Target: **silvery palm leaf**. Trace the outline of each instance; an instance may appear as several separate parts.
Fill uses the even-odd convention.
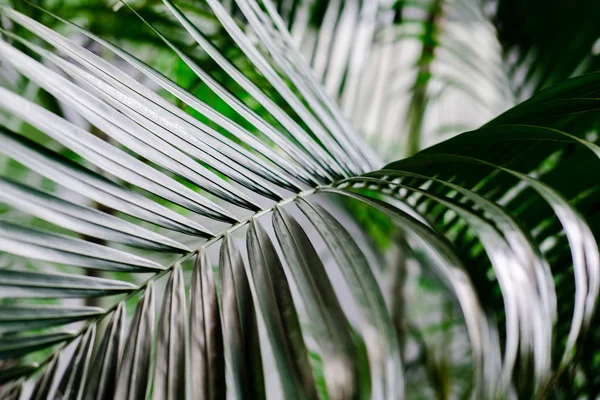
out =
[[[206,18],[165,0],[160,9],[183,28],[199,59],[162,34],[159,26],[139,17],[139,29],[146,29],[192,71],[212,95],[196,97],[135,53],[56,15],[44,14],[62,27],[53,30],[11,7],[4,6],[0,58],[19,78],[57,100],[58,112],[7,85],[0,88],[0,107],[6,116],[0,130],[0,150],[8,164],[18,164],[26,173],[2,175],[0,197],[9,210],[0,222],[0,248],[7,265],[1,269],[0,346],[2,397],[86,399],[285,398],[410,398],[413,365],[421,363],[428,368],[431,386],[446,396],[470,396],[475,398],[540,397],[570,393],[598,393],[594,376],[598,361],[590,356],[599,340],[592,329],[600,282],[600,259],[595,236],[600,227],[596,212],[599,191],[592,176],[598,167],[597,127],[600,74],[587,75],[552,86],[480,127],[386,166],[352,127],[299,51],[271,0],[205,1]],[[396,305],[401,291],[386,295],[386,282],[374,246],[342,210],[340,199],[360,204],[394,228],[390,243],[439,288],[464,333],[470,367],[465,371],[467,384],[455,389],[445,381],[426,341],[411,347],[407,339],[422,338],[426,333],[400,327]],[[214,24],[227,35],[226,41],[213,38]],[[137,14],[134,4],[117,11]]]

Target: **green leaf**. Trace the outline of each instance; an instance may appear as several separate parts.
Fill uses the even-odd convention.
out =
[[[316,387],[299,323],[288,284],[280,261],[273,245],[265,230],[261,227],[256,220],[252,218],[247,235],[247,245],[251,276],[251,285],[258,309],[266,326],[267,334],[273,350],[276,365],[285,398],[317,398]]]
[[[213,234],[201,225],[186,218],[169,209],[158,204],[137,193],[120,186],[100,175],[95,173],[24,138],[0,125],[0,152],[10,157],[46,177],[74,191],[117,210],[163,227],[173,230],[195,235],[209,237]]]
[[[30,228],[0,220],[0,250],[26,257],[64,264],[105,270],[138,272],[162,270],[162,266],[152,261],[115,249],[67,236]]]
[[[229,14],[218,1],[208,0],[208,4],[231,37],[254,65],[281,95],[309,127],[325,148],[345,169],[356,172],[368,168],[364,155],[357,151],[357,141],[351,142],[347,133],[341,125],[341,113],[332,117],[334,106],[327,102],[328,98],[323,91],[317,89],[316,80],[312,74],[299,74],[287,61],[285,56],[275,44],[270,34],[266,32],[264,22],[260,22],[252,7],[252,3],[242,0],[237,3],[252,27],[278,66],[294,85],[319,120],[315,119],[299,98],[270,65]],[[171,10],[175,7],[168,0],[164,0]],[[296,66],[303,65],[296,61]]]
[[[105,311],[97,307],[75,306],[68,307],[63,305],[59,306],[43,305],[26,305],[0,306],[0,333],[23,331],[62,325],[100,315]]]
[[[2,10],[8,17],[25,26],[53,45],[66,51],[80,61],[91,70],[101,74],[103,78],[130,96],[130,103],[135,97],[140,103],[140,115],[158,114],[162,118],[155,118],[155,122],[172,131],[180,137],[210,155],[213,162],[218,162],[221,153],[235,163],[229,166],[234,169],[238,166],[242,166],[271,182],[288,189],[297,190],[297,186],[291,181],[275,173],[260,159],[243,147],[225,137],[210,127],[201,123],[148,89],[114,66],[84,48],[29,18],[10,9]],[[196,110],[234,135],[243,143],[250,145],[252,149],[261,153],[284,171],[297,174],[310,183],[310,176],[282,157],[241,127],[184,90],[150,67],[120,48],[57,16],[50,13],[49,14],[114,52],[142,73],[170,92],[193,106]],[[229,168],[223,162],[217,169],[225,168],[224,173],[235,180],[235,173],[225,173]],[[264,187],[259,190],[256,184],[251,187],[266,194],[270,191]],[[276,144],[280,135],[275,134],[270,137]],[[245,177],[242,184],[251,185]],[[195,150],[189,154],[199,155]]]
[[[336,189],[328,189],[324,191],[346,196],[360,201],[379,210],[392,218],[394,224],[401,228],[406,228],[405,232],[410,236],[420,241],[414,244],[415,249],[429,253],[431,261],[427,265],[442,284],[448,288],[460,304],[471,343],[471,349],[477,373],[474,384],[474,393],[480,393],[484,397],[491,396],[495,387],[500,368],[500,354],[499,344],[493,340],[499,334],[488,321],[480,306],[477,294],[473,288],[462,262],[450,244],[444,240],[443,236],[433,230],[425,223],[416,219],[402,210],[386,202],[347,191]],[[323,234],[334,236],[330,248],[334,252],[336,242],[334,242],[336,229],[344,229],[329,215],[329,219],[323,221],[316,219],[326,215],[327,211],[317,205],[302,200],[298,205],[306,214],[321,233],[317,224],[328,221],[334,229],[326,230],[322,226]],[[351,241],[351,236],[344,230],[346,242],[342,241],[339,247],[346,243],[351,243],[351,247],[356,247],[356,243]],[[307,208],[303,203],[320,211],[320,215]],[[368,342],[366,338],[367,351],[373,351],[368,347],[374,345]],[[358,303],[364,307],[369,304],[360,303],[361,297]],[[350,288],[360,294],[358,288]],[[355,252],[361,250],[357,248],[349,251]],[[347,280],[352,283],[352,275]],[[339,254],[340,260],[345,260]],[[416,245],[421,243],[423,247]],[[325,238],[326,243],[330,242]],[[371,318],[370,314],[366,317]]]
[[[32,59],[16,59],[15,67],[46,90],[78,111],[96,127],[131,150],[152,161],[214,195],[239,206],[255,211],[260,208],[244,194],[207,169],[198,169],[198,163],[173,146],[172,142],[178,143],[181,147],[182,142],[167,130],[158,127],[147,117],[131,119],[119,111],[128,110],[115,97],[125,102],[122,93],[99,79],[53,54],[31,43],[24,43],[30,48],[55,64],[78,81],[94,88],[90,91],[84,90]],[[198,160],[212,164],[203,155]],[[118,109],[111,107],[101,100],[102,98]],[[204,206],[211,207],[210,202],[204,201]],[[173,182],[169,187],[175,187]]]
[[[177,263],[173,269],[165,291],[160,319],[158,323],[158,327],[155,357],[157,361],[155,365],[153,387],[153,399],[164,399],[173,400],[185,397],[186,387],[186,323],[185,290],[181,266]]]
[[[96,330],[95,325],[91,325],[80,338],[78,345],[64,373],[56,391],[55,396],[59,398],[65,398],[78,400],[82,399],[86,381],[95,340]]]
[[[492,18],[505,54],[512,62],[511,69],[518,84],[524,80],[523,86],[537,90],[546,86],[563,81],[573,76],[598,70],[598,57],[594,50],[597,40],[600,35],[600,28],[594,24],[582,24],[582,21],[592,20],[600,18],[600,7],[596,1],[585,1],[578,3],[578,7],[571,7],[568,3],[553,0],[547,1],[528,0],[526,1],[502,0],[495,4]],[[536,10],[538,18],[528,18],[532,10]]]
[[[125,304],[121,301],[117,307],[104,331],[102,340],[100,343],[90,370],[89,375],[84,394],[83,399],[88,400],[108,400],[114,398],[119,363],[121,356],[123,345],[125,318]]]
[[[51,388],[55,378],[58,368],[60,357],[58,353],[55,353],[50,360],[37,380],[34,387],[31,395],[29,400],[45,400],[49,398]]]
[[[129,292],[137,288],[131,283],[114,280],[75,275],[59,274],[39,273],[22,270],[14,270],[0,269],[0,288],[2,288],[3,296],[10,298],[16,298],[31,297],[44,298],[97,297],[114,295]]]
[[[0,370],[0,384],[4,384],[12,381],[24,376],[27,376],[31,374],[36,371],[40,366],[36,363],[29,363],[27,364],[19,364],[19,365]]]
[[[16,358],[54,345],[68,340],[74,337],[74,333],[66,333],[60,332],[58,333],[54,333],[31,336],[18,336],[16,335],[4,336],[0,338],[0,359],[5,359]]]
[[[142,399],[146,398],[149,383],[150,361],[154,328],[155,311],[154,308],[154,294],[153,283],[150,281],[138,303],[129,331],[128,337],[125,346],[125,350],[122,356],[115,390],[116,398],[130,400]]]
[[[598,150],[596,145],[563,132],[540,127],[513,125],[515,126],[493,126],[481,130],[482,139],[473,139],[468,146],[460,146],[467,138],[475,136],[474,132],[449,141],[445,144],[436,146],[411,159],[391,164],[389,168],[413,171],[430,171],[438,165],[445,165],[445,173],[452,174],[453,178],[470,181],[472,185],[489,175],[488,182],[504,192],[515,186],[515,180],[520,181],[535,192],[550,206],[551,214],[546,214],[546,218],[558,218],[569,244],[567,251],[573,261],[574,273],[576,285],[573,320],[561,362],[561,368],[565,367],[573,356],[573,350],[576,342],[591,320],[593,311],[587,305],[594,301],[600,291],[600,279],[598,275],[599,261],[598,250],[592,233],[585,221],[560,193],[570,187],[577,186],[573,181],[552,182],[554,188],[521,172],[529,172],[529,165],[540,164],[553,149],[564,147],[565,142],[595,155],[585,163],[598,165]],[[520,149],[524,151],[534,144],[536,150],[531,156],[516,162],[510,162],[509,153],[487,152],[487,148],[503,141],[510,143],[515,150]],[[520,213],[519,217],[525,219],[529,211]],[[469,173],[476,165],[478,174]]]
[[[231,371],[232,380],[230,389],[237,398],[251,398],[260,400],[266,398],[261,349],[254,302],[242,258],[229,233],[226,233],[221,244],[219,266],[221,277],[221,311],[223,323],[224,353],[227,366]]]
[[[368,349],[371,365],[373,391],[385,397],[397,397],[402,396],[403,390],[402,365],[398,343],[393,323],[389,315],[380,289],[366,258],[349,233],[330,213],[320,206],[301,198],[297,202],[298,206],[317,230],[330,250],[350,287],[352,294],[356,298],[361,310],[361,315],[364,321],[361,330]]]
[[[100,168],[132,184],[197,213],[219,220],[227,222],[238,221],[229,213],[172,178],[166,175],[97,137],[20,96],[0,87],[0,107],[19,117]],[[13,58],[21,65],[29,65],[35,61],[25,56],[5,43],[0,41],[0,54]],[[45,75],[45,72],[37,71],[36,74]]]
[[[190,251],[187,247],[171,239],[130,223],[114,216],[99,211],[92,208],[78,205],[62,199],[42,190],[38,190],[4,178],[0,178],[0,200],[27,213],[75,232],[88,236],[148,249],[182,252]]]
[[[192,387],[193,399],[224,399],[226,394],[225,373],[225,363],[223,345],[223,336],[216,288],[210,260],[206,252],[202,249],[197,256],[192,276],[190,294],[190,376],[194,377],[191,383]]]
[[[324,365],[324,372],[327,385],[329,398],[336,399],[345,399],[355,397],[358,387],[354,385],[358,381],[353,342],[350,334],[351,330],[336,296],[320,258],[300,224],[288,213],[283,208],[277,207],[273,215],[273,224],[278,241],[290,272],[300,290],[301,296],[307,310],[310,321],[310,327],[320,349]]]
[[[324,169],[334,176],[344,176],[343,168],[321,147],[288,115],[284,112],[252,82],[223,56],[181,12],[177,7],[167,0],[163,0],[168,8],[203,50],[233,79],[269,112],[309,153],[320,165]],[[304,106],[298,104],[283,83],[279,82],[277,89],[285,92],[287,101],[294,103],[295,109],[303,116],[308,116]],[[336,147],[313,116],[308,117],[312,129],[316,129],[320,138],[333,147]],[[194,68],[193,64],[183,60],[202,78],[198,68]]]

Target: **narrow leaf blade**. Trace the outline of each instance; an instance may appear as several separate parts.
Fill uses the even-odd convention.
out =
[[[119,363],[123,345],[125,318],[125,304],[121,301],[115,311],[103,334],[103,338],[97,351],[88,380],[83,398],[86,400],[109,400],[114,398]]]
[[[75,306],[63,306],[43,305],[37,304],[35,305],[26,305],[0,306],[0,334],[3,333],[20,331],[50,327],[69,323],[93,317],[101,314],[104,310],[97,307]]]
[[[45,400],[49,398],[51,388],[57,373],[57,369],[60,359],[58,354],[55,354],[44,369],[41,375],[35,384],[34,388],[30,397],[30,400]]]
[[[322,262],[307,235],[298,222],[287,212],[283,208],[277,207],[273,215],[273,224],[276,236],[293,277],[299,289],[309,317],[311,322],[311,329],[320,349],[324,365],[324,372],[327,383],[329,397],[333,399],[340,399],[351,398],[355,396],[357,378],[357,367],[353,364],[355,358],[349,324],[338,301]]]
[[[62,199],[42,190],[36,189],[5,178],[0,177],[0,200],[27,213],[78,233],[97,238],[153,250],[172,251],[181,252],[190,250],[185,246],[164,236],[158,234],[114,216],[89,207],[78,205]]]
[[[137,287],[127,282],[114,280],[76,275],[40,273],[23,270],[14,270],[0,269],[0,286],[4,297],[11,298],[21,298],[25,297],[42,298],[101,297],[130,292]]]
[[[265,323],[273,351],[284,394],[288,398],[317,398],[316,387],[299,323],[289,287],[284,274],[283,268],[272,243],[266,232],[255,219],[252,219],[247,236],[248,253],[254,291],[260,311]]]
[[[223,239],[220,251],[219,267],[221,274],[221,289],[224,348],[227,367],[231,375],[231,380],[228,384],[236,398],[245,398],[262,399],[266,398],[260,342],[256,314],[249,284],[241,254],[236,247],[230,234],[228,232]]]
[[[21,357],[27,354],[46,348],[73,338],[74,334],[66,332],[60,332],[56,333],[53,333],[30,336],[15,336],[11,335],[0,338],[0,359],[8,359]]]
[[[67,367],[56,392],[56,397],[61,398],[66,398],[76,400],[82,399],[88,372],[89,365],[95,340],[95,336],[96,330],[95,325],[91,325],[80,339],[77,347]]]
[[[0,220],[0,250],[26,257],[75,266],[109,270],[138,272],[143,271],[152,271],[163,270],[160,265],[152,261],[116,249],[67,236],[27,227]]]
[[[128,400],[132,400],[145,399],[148,387],[150,367],[150,359],[154,327],[155,312],[154,307],[154,291],[153,284],[151,281],[144,292],[143,296],[139,301],[131,325],[125,347],[125,351],[120,364],[119,373],[115,390],[116,398]]]
[[[217,294],[211,263],[206,252],[203,248],[198,255],[192,275],[190,302],[190,362],[192,381],[192,398],[197,399],[224,399],[226,394],[225,377],[225,365],[223,345],[223,339]]]
[[[173,400],[185,398],[186,384],[185,380],[186,336],[185,332],[186,328],[185,292],[181,266],[177,263],[173,270],[165,291],[158,328],[156,350],[156,360],[153,387],[153,399],[160,399]]]

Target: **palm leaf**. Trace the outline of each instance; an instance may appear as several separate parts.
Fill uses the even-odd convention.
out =
[[[66,368],[56,391],[55,396],[64,398],[81,399],[84,391],[95,338],[95,325],[91,325],[80,338],[79,342],[71,359]]]
[[[221,275],[221,288],[224,349],[227,366],[230,370],[231,380],[228,384],[231,392],[238,398],[249,397],[261,399],[265,397],[265,393],[258,327],[254,310],[254,302],[251,295],[248,277],[246,275],[245,266],[239,251],[235,246],[230,234],[226,234],[222,240],[219,264]]]
[[[400,153],[411,155],[425,147],[466,129],[472,129],[513,104],[513,93],[500,51],[500,46],[490,17],[484,13],[485,2],[468,0],[366,1],[305,0],[287,17],[292,34],[289,42],[297,44],[330,95],[339,100],[343,113],[364,132],[372,146],[388,160],[396,159]],[[465,106],[457,109],[457,102]]]
[[[216,0],[207,1],[206,10],[238,50],[240,59],[231,60],[190,14],[167,0],[164,7],[222,73],[216,74],[186,54],[151,21],[139,19],[139,29],[147,27],[236,116],[232,118],[209,101],[200,99],[124,49],[67,21],[37,10],[60,26],[78,32],[125,62],[112,64],[75,41],[7,6],[0,8],[1,15],[30,33],[3,29],[0,52],[17,74],[45,91],[86,122],[78,123],[9,88],[0,87],[0,107],[25,126],[0,128],[1,153],[55,185],[42,188],[15,177],[2,177],[0,199],[31,218],[3,218],[0,222],[1,249],[21,262],[21,266],[0,269],[4,315],[0,319],[0,357],[8,359],[8,367],[0,369],[0,382],[13,382],[6,393],[17,394],[23,381],[41,371],[31,398],[165,398],[208,397],[264,398],[271,392],[286,398],[401,398],[408,396],[410,356],[405,344],[411,333],[398,329],[386,298],[382,277],[363,234],[352,232],[333,199],[355,201],[391,222],[403,238],[400,245],[444,290],[465,327],[473,370],[467,395],[482,398],[547,395],[554,390],[596,394],[592,354],[598,343],[592,333],[600,284],[600,258],[595,238],[600,226],[595,211],[598,189],[585,175],[596,170],[600,150],[589,133],[599,123],[595,99],[600,83],[599,74],[569,80],[543,91],[476,130],[468,132],[385,167],[352,128],[294,46],[293,39],[272,1],[239,0],[229,9]],[[129,75],[135,70],[200,114],[197,119]],[[59,298],[101,297],[106,308],[65,305]],[[188,306],[186,300],[187,261],[195,256]],[[219,243],[221,248],[215,280],[210,252]],[[128,329],[124,332],[128,302],[137,304]],[[352,307],[344,307],[339,286],[347,286]],[[584,383],[565,384],[573,373],[585,376]],[[243,231],[244,254],[237,251],[236,234]],[[38,307],[36,298],[53,298],[57,303]],[[101,210],[82,203],[80,196],[101,205]],[[74,334],[54,329],[74,323]],[[361,361],[361,342],[365,343],[368,362]],[[265,229],[270,213],[275,234]],[[369,27],[359,23],[360,33],[369,36]],[[348,21],[358,10],[347,5]],[[87,270],[107,277],[82,276]],[[156,316],[155,296],[163,306]],[[132,6],[120,12],[140,14]],[[318,76],[328,68],[315,65]],[[66,367],[56,367],[62,357]],[[449,390],[440,383],[440,394]]]
[[[197,258],[193,273],[190,292],[190,314],[189,318],[190,332],[190,367],[192,375],[198,377],[194,382],[192,391],[195,398],[208,398],[212,399],[223,398],[226,392],[225,387],[225,378],[223,348],[223,336],[219,314],[218,298],[211,264],[207,254],[203,251]]]
[[[120,358],[123,348],[125,308],[123,303],[119,303],[111,319],[107,325],[104,335],[96,354],[89,373],[90,374],[85,388],[84,399],[109,399],[114,397],[115,386]]]
[[[139,302],[131,324],[125,346],[119,366],[119,373],[115,389],[116,397],[131,399],[146,397],[150,370],[150,361],[152,342],[154,327],[154,294],[152,282],[144,292],[142,301]]]
[[[595,48],[600,32],[597,26],[580,27],[580,21],[600,15],[600,8],[596,2],[579,3],[579,7],[574,8],[560,2],[545,3],[540,18],[524,21],[522,9],[542,9],[537,1],[518,2],[503,0],[496,4],[492,20],[497,28],[506,58],[512,59],[509,67],[516,85],[522,96],[526,96],[543,88],[573,76],[599,70],[598,53]],[[575,29],[579,31],[578,39],[574,41],[568,40],[569,32]],[[561,57],[565,51],[569,51],[569,57]]]
[[[354,347],[350,333],[350,327],[344,315],[321,260],[306,234],[298,222],[282,208],[275,208],[273,219],[274,231],[288,264],[292,269],[291,274],[299,287],[310,318],[313,322],[315,339],[319,342],[320,351],[323,355],[324,372],[328,385],[328,394],[330,398],[350,398],[355,396],[355,389],[354,384],[357,380],[357,369],[354,363]]]

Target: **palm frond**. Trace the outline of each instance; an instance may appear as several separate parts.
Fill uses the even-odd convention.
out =
[[[517,2],[509,0],[502,0],[490,5],[492,13],[492,20],[497,29],[516,93],[523,99],[543,88],[571,77],[596,71],[600,68],[598,44],[600,37],[600,29],[594,24],[581,24],[581,21],[597,18],[600,14],[600,6],[594,1],[578,3],[578,7],[570,7],[562,2],[547,2],[529,1]],[[523,10],[535,9],[540,11],[539,18],[525,20]],[[577,39],[572,41],[570,32],[578,32]],[[565,51],[569,51],[569,57],[564,57]]]
[[[36,379],[31,398],[223,398],[228,392],[235,397],[332,398],[404,398],[409,364],[432,357],[424,353],[412,360],[405,344],[410,332],[399,329],[382,288],[382,277],[363,237],[351,232],[330,201],[343,198],[363,204],[390,220],[399,233],[401,250],[437,281],[459,315],[466,330],[473,369],[465,394],[480,398],[544,396],[559,390],[592,395],[600,389],[594,380],[595,360],[588,356],[599,345],[592,333],[600,284],[596,184],[586,177],[598,167],[599,148],[591,134],[599,118],[595,99],[600,87],[600,74],[571,79],[541,92],[483,126],[384,167],[342,115],[304,59],[295,50],[293,37],[271,1],[239,0],[229,9],[216,0],[207,0],[207,8],[240,51],[245,62],[230,60],[175,3],[164,0],[165,8],[224,75],[215,75],[189,56],[148,21],[139,20],[196,75],[235,115],[234,119],[123,49],[63,19],[61,25],[87,37],[124,61],[121,70],[72,39],[5,5],[1,15],[30,32],[29,36],[3,28],[0,50],[4,62],[86,121],[83,126],[8,88],[0,87],[0,107],[29,129],[0,128],[0,153],[54,183],[54,190],[42,190],[13,177],[0,178],[1,200],[32,217],[19,222],[5,217],[0,222],[0,249],[23,260],[21,267],[0,268],[0,358],[8,360],[0,375],[6,399],[19,395],[25,379]],[[198,120],[131,76],[135,70],[200,114]],[[61,303],[60,299],[101,297],[103,308]],[[347,286],[352,308],[342,304],[341,286]],[[572,374],[584,375],[584,382],[565,386]],[[236,236],[245,230],[244,251],[239,252]],[[215,274],[211,252],[221,245]],[[430,381],[443,380],[430,364]],[[39,298],[52,299],[56,304],[39,306]],[[87,271],[103,271],[103,276],[82,276]],[[132,302],[136,309],[125,331]],[[368,362],[361,359],[363,342]],[[441,394],[452,390],[443,382]]]
[[[489,17],[484,14],[481,2],[468,0],[374,1],[314,1],[306,0],[289,21],[295,40],[331,96],[340,102],[343,113],[364,133],[372,146],[387,160],[396,159],[399,154],[411,155],[426,147],[467,129],[473,129],[512,105],[514,101],[493,26]]]

